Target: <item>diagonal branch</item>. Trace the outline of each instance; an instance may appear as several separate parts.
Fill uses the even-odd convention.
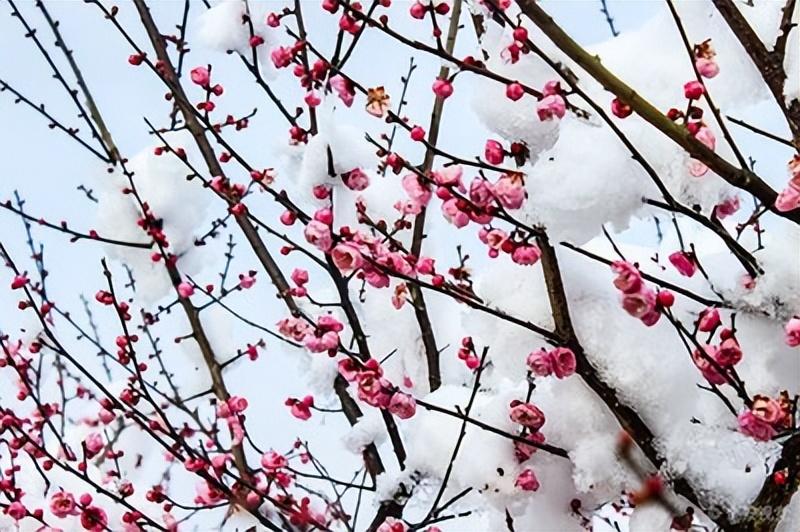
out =
[[[53,19],[42,0],[37,0],[36,5],[42,13],[51,29],[56,41],[56,46],[62,50],[75,77],[78,85],[85,98],[85,103],[88,108],[91,119],[99,133],[100,140],[109,155],[113,163],[119,160],[120,155],[107,126],[104,121],[96,103],[86,83],[81,70],[78,66],[74,58],[73,52],[67,46],[63,38],[59,29],[59,22]]]
[[[732,0],[712,0],[715,6],[745,50],[761,74],[764,81],[770,90],[776,102],[783,113],[792,132],[795,148],[800,150],[800,100],[796,99],[787,104],[784,94],[784,87],[787,76],[783,63],[785,42],[791,29],[790,21],[795,5],[793,0],[788,1],[784,8],[782,33],[776,45],[776,50],[770,52],[738,9]]]
[[[414,311],[419,325],[426,354],[430,392],[434,391],[441,386],[441,373],[438,350],[431,322],[429,316],[423,292],[417,285],[413,284],[410,287]],[[426,175],[431,171],[436,153],[432,147],[437,144],[444,105],[444,98],[436,96],[431,116],[427,141],[430,148],[426,150],[421,172]],[[453,4],[445,47],[447,53],[452,56],[458,31],[462,4],[462,0],[455,0]],[[416,217],[414,221],[411,252],[415,257],[420,257],[424,235],[427,208],[423,207],[421,211]],[[450,70],[447,66],[442,66],[439,71],[438,78],[443,79],[449,78]],[[435,24],[435,15],[431,15],[432,19]]]
[[[577,362],[576,371],[588,386],[605,404],[620,424],[622,428],[637,444],[644,454],[656,469],[660,469],[666,461],[656,447],[654,434],[646,423],[636,411],[620,399],[616,390],[602,379],[597,369],[591,364],[577,337],[571,319],[566,295],[555,251],[546,236],[539,236],[537,241],[541,250],[541,261],[557,335],[563,339],[563,343],[574,352]],[[680,477],[672,478],[672,486],[675,492],[699,507],[708,510],[701,505],[698,494],[685,478]],[[726,530],[727,518],[721,511],[714,511],[721,516],[716,522]]]
[[[565,54],[605,88],[630,106],[636,113],[696,159],[700,160],[731,185],[748,192],[781,216],[800,225],[800,210],[783,213],[776,211],[773,206],[778,194],[758,175],[746,168],[740,168],[730,163],[696,139],[685,127],[675,123],[645,99],[638,95],[636,91],[603,66],[599,58],[590,54],[567,34],[534,0],[517,0],[518,5],[524,14]]]

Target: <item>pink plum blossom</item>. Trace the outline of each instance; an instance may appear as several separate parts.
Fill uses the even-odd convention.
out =
[[[541,99],[537,104],[536,109],[540,121],[549,121],[555,118],[559,119],[563,118],[566,112],[566,104],[562,96],[556,94],[552,94]]]
[[[402,419],[407,419],[413,416],[416,410],[416,402],[413,397],[402,392],[394,393],[388,406],[388,411]]]
[[[434,82],[432,88],[435,95],[440,98],[445,99],[452,95],[453,91],[453,87],[451,82],[449,80],[437,78]]]
[[[288,466],[288,460],[283,455],[272,450],[270,450],[262,455],[260,462],[262,467],[266,470],[273,471],[284,468]]]
[[[800,317],[794,317],[789,320],[785,326],[785,343],[790,347],[796,347],[800,346]]]
[[[331,251],[331,259],[338,269],[344,273],[349,273],[361,267],[363,260],[361,253],[356,247],[350,244],[344,243],[335,246]]]
[[[718,65],[716,61],[712,59],[702,57],[695,60],[695,66],[702,77],[707,78],[713,78],[718,74],[720,70]]]
[[[314,406],[314,397],[309,395],[301,399],[290,398],[285,401],[285,405],[290,407],[291,414],[296,418],[302,420],[308,420],[311,416],[310,408]]]
[[[740,413],[737,419],[739,428],[742,433],[760,441],[770,441],[777,433],[774,427],[759,417],[755,415],[749,410]]]
[[[496,165],[502,164],[504,157],[504,151],[502,145],[497,141],[490,139],[486,141],[484,153],[484,157],[489,164]]]
[[[69,516],[78,514],[77,506],[73,495],[67,492],[61,491],[55,491],[51,497],[49,507],[52,514],[59,518],[64,518]]]
[[[494,183],[491,188],[494,195],[503,206],[508,209],[519,209],[525,200],[526,194],[520,174],[508,174],[503,176]]]
[[[514,82],[507,85],[506,90],[506,96],[513,101],[521,99],[524,94],[524,90],[521,84]]]
[[[192,69],[190,73],[190,77],[192,82],[202,87],[207,87],[210,82],[210,74],[208,68],[201,66],[199,66]]]
[[[534,405],[530,403],[524,403],[516,400],[511,402],[510,419],[514,422],[526,427],[533,431],[539,430],[545,424],[545,417],[542,411]]]
[[[694,80],[684,84],[684,95],[687,99],[694,100],[698,99],[705,93],[705,89],[702,83],[698,81]]]
[[[364,191],[369,185],[370,181],[368,175],[360,169],[356,168],[343,175],[343,182],[349,189],[357,191]]]
[[[181,282],[177,288],[179,295],[184,298],[190,298],[194,293],[194,287],[191,283],[187,282]]]
[[[516,263],[522,265],[532,265],[539,261],[541,254],[541,252],[538,246],[534,244],[516,246],[512,253],[512,260]]]
[[[355,95],[352,83],[346,78],[341,75],[337,75],[329,78],[329,83],[332,89],[336,92],[338,96],[347,107],[351,106],[354,100]]]
[[[539,482],[534,473],[532,469],[526,468],[518,475],[515,482],[515,486],[524,491],[537,491],[540,486]]]
[[[304,233],[307,241],[322,251],[327,252],[331,248],[333,241],[332,235],[329,226],[317,220],[311,220],[306,227]]]
[[[698,324],[698,330],[702,332],[711,332],[721,323],[719,311],[715,307],[710,307],[701,312]]]
[[[692,255],[682,251],[678,251],[669,255],[669,261],[682,276],[691,277],[697,272],[697,265]]]

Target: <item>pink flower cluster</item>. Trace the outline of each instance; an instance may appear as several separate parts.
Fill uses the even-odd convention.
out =
[[[340,361],[338,366],[340,374],[349,382],[356,383],[358,390],[359,399],[374,407],[384,409],[402,419],[408,419],[416,413],[416,402],[412,396],[401,391],[383,376],[383,370],[377,360],[371,358],[362,364],[348,358]]]
[[[545,417],[543,412],[537,407],[531,403],[522,402],[518,400],[513,400],[510,404],[510,410],[509,417],[513,422],[521,425],[532,432],[536,432],[545,424]]]
[[[788,212],[800,207],[800,155],[795,155],[792,160],[788,163],[788,168],[790,175],[790,179],[787,185],[779,194],[775,203],[775,209],[781,212]]]
[[[212,95],[217,96],[221,96],[224,91],[223,85],[217,84],[211,87],[210,80],[210,72],[209,68],[202,66],[198,66],[191,70],[190,75],[192,82],[206,90],[206,99],[200,102],[196,105],[197,109],[203,111],[210,112],[214,110],[216,105],[211,99]]]
[[[520,240],[510,237],[504,230],[482,227],[478,234],[480,240],[489,247],[488,255],[492,258],[498,257],[501,251],[510,254],[513,262],[522,265],[532,265],[539,261],[541,254],[541,250],[535,243],[531,243],[524,239]]]
[[[728,378],[726,375],[728,369],[739,363],[742,358],[742,351],[737,341],[728,333],[720,335],[726,337],[718,346],[710,344],[703,345],[703,350],[695,349],[692,354],[692,358],[695,364],[705,379],[710,383],[718,385],[728,382]],[[723,334],[727,331],[723,329]]]
[[[495,202],[505,209],[515,210],[522,206],[527,196],[522,174],[516,173],[508,173],[500,177],[496,182],[492,183],[481,177],[474,177],[468,191],[462,181],[463,169],[458,165],[453,165],[431,173],[432,181],[437,185],[436,194],[443,202],[442,211],[445,218],[458,228],[466,227],[470,221],[484,225],[491,221],[497,208]],[[404,187],[412,204],[426,205],[432,195],[424,184],[414,182],[408,177],[408,181],[404,180]],[[502,158],[502,148],[496,148],[501,152],[494,155],[487,146],[487,159]]]
[[[513,32],[513,42],[503,49],[501,53],[501,57],[505,62],[513,64],[519,60],[521,53],[526,54],[530,52],[530,48],[527,46],[528,36],[528,32],[526,28],[522,26],[517,26]],[[511,3],[507,0],[506,5]]]
[[[305,286],[309,280],[309,276],[307,270],[296,268],[292,271],[291,278],[292,282],[297,286],[290,289],[292,295],[296,297],[304,297],[307,293]]]
[[[333,236],[331,230],[331,225],[333,222],[333,212],[327,207],[316,211],[312,220],[308,222],[304,231],[306,241],[324,252],[328,252],[331,248],[333,244]]]
[[[65,518],[72,515],[77,515],[79,512],[74,497],[71,493],[63,491],[57,491],[51,496],[49,508],[52,514],[59,518]]]
[[[233,445],[241,444],[244,437],[244,429],[242,425],[242,414],[249,404],[245,398],[237,396],[230,396],[228,400],[217,405],[216,413],[218,417],[226,422],[229,428]]]
[[[712,46],[711,46],[710,39],[694,47],[695,62],[695,66],[701,77],[708,78],[712,78],[718,75],[720,69],[715,59],[716,53]]]
[[[668,258],[670,262],[680,274],[690,278],[696,273],[697,267],[696,260],[693,253],[682,251],[677,251],[671,254],[670,254]]]
[[[669,119],[685,126],[689,134],[711,151],[715,151],[716,143],[716,138],[713,132],[703,121],[703,109],[692,104],[705,94],[705,86],[699,81],[693,80],[684,84],[684,96],[689,100],[689,104],[687,113],[673,107],[666,113]],[[694,177],[701,177],[707,173],[709,168],[702,162],[693,158],[689,162],[688,171]]]
[[[528,366],[533,374],[537,376],[543,377],[555,375],[559,380],[570,376],[576,371],[576,357],[571,349],[564,347],[559,347],[548,351],[542,349],[533,352],[529,354],[526,360]]]
[[[480,359],[476,356],[472,338],[470,336],[462,338],[462,345],[457,354],[458,358],[463,361],[469,369],[473,370],[478,368],[480,364]]]
[[[330,77],[328,81],[331,88],[338,96],[345,105],[345,106],[350,107],[354,101],[355,93],[353,85],[351,81],[339,74]]]
[[[533,404],[515,400],[510,403],[510,420],[521,425],[529,432],[524,435],[525,439],[536,444],[542,444],[545,440],[544,435],[539,431],[545,422],[545,417],[542,411]],[[540,486],[534,472],[531,468],[525,468],[517,476],[515,484],[518,488],[524,491],[536,491]],[[515,441],[514,445],[516,458],[521,463],[529,459],[537,451],[535,446]]]
[[[281,487],[286,488],[290,486],[292,481],[292,474],[288,469],[289,463],[288,459],[283,455],[273,450],[264,453],[261,458],[260,463],[265,473],[268,480],[276,483]],[[259,485],[258,487],[262,489],[266,492],[268,485]]]
[[[329,209],[323,209],[327,212],[321,217],[316,216],[306,227],[306,236],[308,240],[329,253],[335,266],[344,273],[357,272],[357,277],[364,280],[371,286],[384,289],[390,285],[389,271],[403,276],[414,277],[420,275],[431,275],[433,284],[438,285],[445,280],[436,274],[433,259],[425,257],[417,258],[413,255],[393,250],[386,241],[358,231],[353,232],[348,226],[340,227],[339,242],[334,246],[327,222]],[[411,188],[410,180],[406,180],[407,187]]]
[[[344,329],[344,325],[331,315],[323,315],[318,318],[315,330],[311,333],[306,335],[304,339],[304,344],[311,352],[318,353],[327,351],[332,357],[338,348],[339,344],[339,337],[338,333]]]
[[[563,97],[563,92],[558,81],[552,80],[547,82],[541,91],[541,97],[537,103],[536,109],[537,115],[540,121],[549,121],[555,118],[559,119],[563,118],[566,112],[566,103]],[[525,95],[525,89],[519,82],[511,82],[506,87],[506,97],[513,101],[518,101]],[[510,48],[505,49],[510,52],[516,48]],[[515,59],[512,55],[512,62],[516,62],[517,54]],[[516,43],[511,46],[516,47]]]
[[[271,50],[270,57],[274,65],[277,69],[288,67],[294,59],[296,54],[302,50],[304,46],[302,42],[296,42],[292,47],[278,46]]]
[[[796,347],[800,346],[800,317],[795,316],[789,320],[785,326],[785,343],[790,347]]]
[[[563,93],[559,82],[553,80],[546,83],[542,90],[542,97],[537,104],[537,115],[541,121],[549,121],[555,118],[559,119],[563,118],[566,112],[566,103],[562,95]]]
[[[791,427],[791,409],[787,396],[777,400],[756,394],[750,409],[743,412],[738,416],[739,431],[757,440],[767,441],[773,438],[780,431]]]
[[[51,496],[49,508],[54,516],[61,519],[71,516],[80,515],[80,523],[82,528],[91,532],[98,532],[108,529],[108,518],[106,513],[102,508],[92,505],[93,497],[87,493],[82,494],[77,502],[71,492],[57,491]],[[3,510],[6,514],[18,521],[28,516],[28,510],[20,501],[14,501]],[[126,512],[122,518],[125,523],[134,523],[138,516],[133,512]],[[36,509],[29,514],[38,519],[42,519],[42,509]],[[53,528],[43,527],[37,530],[59,530]]]
[[[646,326],[652,326],[660,320],[661,313],[658,307],[656,293],[644,284],[640,273],[637,267],[627,262],[617,261],[612,264],[612,271],[618,275],[613,282],[616,288],[622,292],[622,308],[633,317],[640,319]]]
[[[716,142],[716,138],[712,130],[700,122],[690,122],[687,127],[692,135],[704,145],[713,151],[715,148]],[[691,159],[689,165],[689,172],[694,177],[701,177],[708,172],[708,167],[703,163],[696,159]]]
[[[310,395],[306,395],[303,399],[289,398],[285,401],[285,405],[289,407],[292,415],[296,418],[302,420],[308,420],[311,416],[311,409],[314,405],[314,398]]]
[[[318,318],[315,326],[300,318],[293,317],[281,319],[277,324],[278,332],[284,336],[299,342],[303,342],[306,348],[313,353],[327,352],[331,356],[335,355],[339,347],[339,334],[344,328],[343,324],[332,315],[323,315]]]
[[[211,189],[218,193],[222,197],[230,200],[232,204],[229,211],[235,215],[243,215],[246,211],[246,207],[241,201],[244,197],[247,190],[245,185],[241,183],[234,183],[227,178],[222,176],[216,176],[211,179],[210,184]]]
[[[424,207],[426,207],[432,197],[432,193],[429,185],[423,182],[420,177],[412,173],[402,177],[401,184],[403,189],[408,197],[407,201],[398,201],[393,207],[401,213],[407,215],[416,215],[420,213]]]
[[[420,20],[424,19],[427,13],[432,12],[441,15],[445,15],[450,11],[450,7],[444,0],[418,0],[409,8],[409,12],[412,18]]]

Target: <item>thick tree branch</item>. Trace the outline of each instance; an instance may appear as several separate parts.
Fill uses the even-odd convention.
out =
[[[599,58],[590,54],[557,25],[553,19],[533,0],[516,0],[522,12],[542,30],[559,49],[575,62],[606,89],[614,94],[632,108],[635,112],[691,155],[705,164],[730,184],[751,194],[776,213],[800,225],[800,210],[783,213],[776,211],[773,206],[778,194],[760,177],[748,169],[736,167],[697,140],[684,126],[677,124],[639,95],[628,85],[603,66]]]
[[[781,38],[776,44],[776,50],[770,52],[738,9],[732,0],[713,0],[714,4],[761,74],[764,81],[770,90],[777,104],[785,116],[793,136],[795,148],[800,152],[800,100],[796,99],[789,103],[785,101],[784,86],[788,75],[798,75],[798,73],[786,73],[783,64],[784,54],[783,49],[791,29],[790,22],[794,7],[794,1],[790,0],[784,8],[783,25]]]
[[[410,289],[414,310],[420,329],[423,344],[425,349],[428,371],[429,388],[433,392],[441,386],[441,372],[439,358],[439,353],[423,292],[418,286],[411,284]],[[426,175],[431,171],[436,154],[432,147],[437,145],[444,106],[444,98],[437,95],[435,99],[430,121],[427,142],[430,147],[426,150],[421,172]],[[461,14],[462,0],[455,0],[452,8],[445,48],[449,55],[453,55]],[[423,206],[421,211],[414,220],[413,234],[411,248],[411,253],[417,257],[421,255],[427,209]],[[438,79],[448,79],[451,70],[446,66],[442,66],[439,71]],[[435,22],[435,15],[430,16]]]
[[[605,404],[620,424],[622,428],[634,441],[657,470],[665,464],[665,460],[656,447],[655,436],[647,424],[635,410],[620,399],[616,390],[602,379],[597,369],[591,364],[577,337],[571,319],[565,290],[555,251],[546,237],[542,236],[537,239],[541,252],[541,261],[557,334],[563,339],[563,343],[575,353],[577,364],[576,371],[587,385]],[[673,490],[703,510],[708,512],[708,507],[703,506],[697,493],[687,480],[681,477],[671,479]],[[722,514],[717,523],[725,528],[728,519]]]

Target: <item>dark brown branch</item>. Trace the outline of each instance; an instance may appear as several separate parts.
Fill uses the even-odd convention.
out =
[[[714,103],[706,86],[703,96],[727,142],[734,154],[741,167],[747,167],[747,162],[732,137],[724,121],[718,108]],[[672,0],[667,0],[667,4],[680,35],[690,62],[696,80],[700,83],[705,86],[701,75],[697,67],[691,43],[678,13]]]
[[[337,375],[334,382],[334,389],[339,399],[346,418],[351,425],[355,425],[363,414],[355,401],[347,392],[348,383],[341,375]],[[367,472],[374,483],[377,476],[385,470],[379,454],[373,442],[371,443],[362,451],[363,458]]]
[[[187,127],[199,149],[211,175],[220,177],[225,175],[205,134],[205,129],[198,121],[191,104],[177,79],[176,73],[168,53],[163,39],[147,7],[142,0],[136,0],[135,4],[154,49],[166,72],[164,79],[174,94],[176,104],[180,109]],[[259,260],[277,289],[279,294],[294,314],[299,310],[290,293],[290,288],[283,274],[255,228],[245,213],[233,215]]]
[[[605,404],[620,424],[623,430],[633,439],[657,471],[666,461],[656,447],[655,436],[647,424],[635,410],[620,399],[616,390],[604,381],[597,370],[588,359],[577,337],[570,316],[567,299],[555,251],[546,237],[539,237],[537,241],[541,250],[541,261],[557,335],[563,339],[563,344],[574,352],[577,362],[576,371],[584,381]],[[679,477],[671,479],[674,491],[699,507],[707,511],[708,507],[701,506],[698,494],[685,478]],[[717,523],[721,525],[727,522],[724,514]]]
[[[434,391],[441,386],[441,373],[438,349],[423,292],[417,285],[411,284],[410,291],[416,318],[419,325],[426,356],[430,391]],[[444,105],[444,99],[436,95],[430,121],[427,141],[430,146],[426,151],[421,172],[426,175],[431,171],[436,154],[432,147],[437,144]],[[423,206],[421,210],[414,220],[411,254],[420,258],[424,236],[425,221],[427,209]],[[452,55],[458,31],[462,4],[462,0],[455,0],[452,9],[445,48],[447,53]],[[446,66],[442,66],[439,71],[439,79],[448,79],[451,70]],[[431,17],[435,20],[435,14]]]
[[[516,0],[522,12],[540,28],[560,50],[575,62],[606,89],[614,94],[631,107],[635,112],[691,155],[705,164],[730,184],[749,193],[771,208],[773,212],[794,222],[800,224],[800,210],[783,213],[776,211],[773,207],[778,194],[763,179],[747,168],[738,168],[701,143],[683,126],[675,123],[602,65],[598,57],[592,55],[571,38],[534,0]]]
[[[62,50],[75,77],[78,85],[85,98],[85,103],[89,110],[90,116],[92,121],[96,127],[95,133],[99,132],[99,139],[114,164],[120,159],[119,152],[86,83],[82,73],[75,60],[72,51],[67,46],[63,38],[59,29],[59,23],[53,19],[44,4],[43,0],[37,0],[36,5],[41,11],[52,31],[56,40],[56,45]]]
[[[759,128],[742,120],[733,117],[728,115],[725,117],[731,122],[755,133],[790,147],[794,147],[792,141],[785,139],[774,134]]]
[[[800,433],[794,433],[784,444],[779,458],[766,478],[759,493],[751,504],[748,513],[734,525],[737,532],[762,532],[775,530],[783,515],[783,511],[800,487]],[[779,472],[785,473],[785,483],[779,483],[774,475]]]
[[[794,147],[800,151],[800,100],[796,99],[789,103],[785,101],[784,90],[787,74],[797,75],[797,73],[787,73],[784,68],[783,63],[784,54],[782,49],[778,48],[774,51],[770,52],[738,9],[732,0],[713,0],[714,4],[761,74],[764,81],[770,90],[776,103],[783,113],[792,132]],[[791,27],[786,25],[794,8],[794,2],[789,1],[784,9],[782,39],[776,44],[784,47]],[[763,201],[767,205],[772,205],[772,202]]]
[[[77,129],[65,126],[57,119],[46,110],[44,104],[36,104],[14,88],[10,84],[4,80],[0,78],[0,92],[7,90],[13,94],[16,98],[15,103],[23,103],[49,120],[48,126],[52,129],[57,128],[64,132],[76,141],[104,163],[111,163],[110,159],[78,136]]]
[[[605,109],[581,89],[572,73],[561,64],[554,61],[529,39],[526,45],[562,77],[576,95],[580,96],[607,125],[631,154],[632,158],[642,167],[662,195],[667,205],[661,204],[656,206],[686,216],[698,222],[716,233],[726,244],[748,273],[754,277],[763,272],[756,259],[733,239],[721,224],[713,222],[698,212],[678,202],[672,195],[657,172],[608,114]],[[500,14],[504,21],[510,25],[512,21],[504,14]]]
[[[119,246],[146,249],[151,249],[153,246],[152,242],[148,243],[142,242],[131,242],[102,237],[101,236],[78,232],[68,228],[65,222],[59,224],[55,224],[48,222],[41,218],[37,218],[24,212],[20,209],[14,207],[10,201],[0,203],[0,207],[14,213],[28,221],[63,233],[72,236],[71,241],[86,240],[91,240]]]

